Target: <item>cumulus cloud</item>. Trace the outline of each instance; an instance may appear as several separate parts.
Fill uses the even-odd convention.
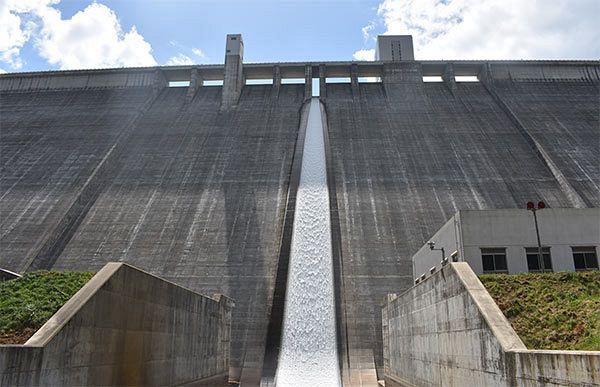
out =
[[[20,56],[20,52],[24,45],[28,42],[36,27],[34,11],[48,6],[57,2],[57,0],[0,0],[0,60],[6,63],[15,69],[22,67],[23,62]]]
[[[373,61],[375,58],[375,49],[364,49],[356,51],[353,55],[354,60],[362,61]]]
[[[412,34],[415,44],[415,58],[420,59],[537,59],[596,58],[600,57],[600,31],[597,27],[597,18],[600,13],[600,2],[596,0],[580,0],[576,1],[562,0],[540,1],[502,0],[385,0],[378,6],[378,15],[383,21],[386,27],[385,34]]]
[[[68,19],[63,19],[60,11],[52,6],[61,0],[0,0],[0,59],[14,68],[19,68],[22,63],[19,50],[31,39],[40,56],[51,64],[63,69],[136,66],[147,66],[156,65],[151,46],[137,30],[135,26],[124,32],[115,12],[103,4],[92,3]]]
[[[181,53],[178,54],[168,59],[168,60],[165,65],[189,65],[194,64],[194,61],[188,56]]]

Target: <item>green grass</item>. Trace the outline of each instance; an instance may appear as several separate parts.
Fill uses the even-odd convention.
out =
[[[0,334],[6,338],[12,336],[18,337],[20,332],[27,331],[35,331],[40,327],[95,274],[87,272],[72,272],[38,271],[25,274],[22,278],[9,281],[0,282]]]
[[[585,272],[568,272],[534,274],[502,275],[504,274],[482,275],[479,278],[492,296],[528,349],[596,350],[600,350],[600,270]]]

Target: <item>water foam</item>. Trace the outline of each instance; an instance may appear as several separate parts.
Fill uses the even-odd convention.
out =
[[[340,379],[337,350],[330,217],[324,140],[320,102],[317,98],[312,98],[310,105],[295,212],[287,286],[282,342],[276,378],[276,387],[293,386],[340,386]]]

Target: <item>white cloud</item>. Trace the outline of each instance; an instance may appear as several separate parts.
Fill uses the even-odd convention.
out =
[[[28,42],[36,27],[33,11],[34,11],[58,2],[60,0],[0,0],[0,60],[17,69],[23,66],[23,62],[20,56],[20,52],[23,46]]]
[[[150,44],[139,34],[134,25],[128,32],[124,33],[115,13],[105,5],[92,3],[83,10],[78,12],[70,19],[62,19],[61,14],[58,10],[48,7],[39,12],[44,22],[40,35],[37,39],[36,44],[40,54],[51,64],[58,64],[62,69],[79,68],[90,68],[157,65],[151,53],[152,49]]]
[[[375,49],[364,49],[356,51],[353,55],[354,60],[362,61],[373,61],[375,58]]]
[[[600,57],[600,30],[597,26],[597,18],[600,13],[600,2],[596,0],[555,0],[549,1],[495,0],[384,0],[378,8],[378,15],[382,18],[386,28],[386,34],[412,34],[415,45],[415,58],[420,59],[540,59],[595,58]]]
[[[204,59],[206,58],[206,55],[201,49],[197,48],[192,48],[192,53],[199,58]]]
[[[361,33],[362,31],[364,41],[366,42],[368,41],[370,37],[371,31],[373,31],[375,27],[375,23],[372,21],[365,26],[361,29]]]
[[[181,53],[178,54],[168,59],[168,60],[165,65],[190,65],[194,64],[194,61],[188,56]]]
[[[0,69],[0,74],[8,73],[7,72],[7,71],[1,68]]]
[[[124,32],[114,11],[102,4],[92,3],[69,19],[63,19],[60,11],[53,7],[61,0],[0,0],[0,59],[16,69],[23,63],[20,57],[20,50],[28,41],[33,40],[40,56],[47,60],[50,64],[58,66],[62,69],[134,66],[145,66],[156,65],[151,46],[137,31],[134,25],[129,31]]]

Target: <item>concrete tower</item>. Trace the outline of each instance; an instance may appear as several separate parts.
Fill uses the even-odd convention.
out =
[[[379,35],[377,38],[377,44],[375,58],[376,60],[397,62],[398,61],[414,61],[414,55],[413,44],[411,35]]]
[[[236,105],[244,83],[243,78],[243,50],[244,48],[241,34],[228,34],[226,40],[226,49],[222,98],[221,109],[224,110],[228,109]]]

